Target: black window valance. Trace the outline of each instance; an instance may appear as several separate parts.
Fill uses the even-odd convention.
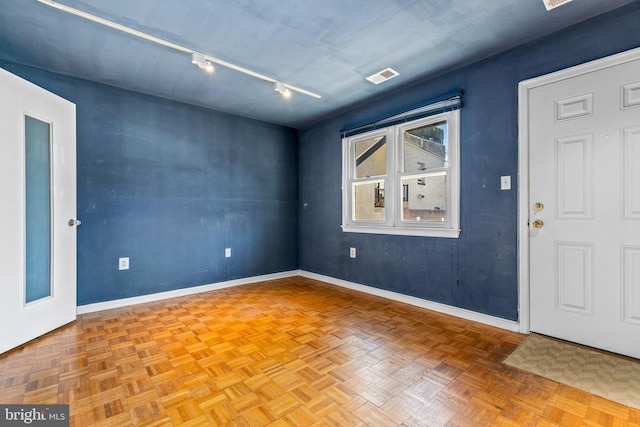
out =
[[[449,93],[436,98],[429,99],[400,112],[392,114],[376,120],[364,123],[356,124],[347,126],[340,131],[343,138],[409,121],[415,120],[448,111],[456,110],[462,108],[462,91],[458,91]]]

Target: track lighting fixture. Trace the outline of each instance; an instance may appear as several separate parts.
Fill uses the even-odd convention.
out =
[[[298,87],[280,82],[273,78],[217,58],[207,55],[199,53],[191,49],[140,31],[94,15],[82,11],[63,4],[55,0],[36,0],[43,4],[85,19],[125,33],[192,56],[192,63],[196,65],[200,68],[208,72],[213,72],[215,64],[231,69],[244,74],[276,85],[276,91],[287,97],[291,96],[291,91],[295,91],[317,99],[321,99],[320,95]]]
[[[284,97],[287,98],[291,97],[291,93],[290,91],[284,83],[277,81],[275,83],[275,91],[279,93]]]
[[[201,69],[209,73],[213,73],[214,72],[214,68],[211,62],[206,59],[205,55],[202,54],[197,52],[193,52],[192,55],[192,63],[196,65]]]

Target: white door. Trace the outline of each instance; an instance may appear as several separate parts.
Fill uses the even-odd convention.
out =
[[[536,87],[529,91],[529,173],[530,273],[530,327],[532,331],[635,357],[640,359],[640,58],[585,72]]]
[[[75,105],[0,68],[0,300],[0,354],[7,351],[76,319],[76,204]]]

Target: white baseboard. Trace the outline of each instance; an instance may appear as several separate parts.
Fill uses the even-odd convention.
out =
[[[251,277],[216,283],[157,293],[103,302],[84,305],[77,307],[77,314],[83,314],[132,305],[162,300],[177,297],[189,295],[216,290],[253,283],[284,278],[293,277],[299,275],[299,270],[284,272]]]
[[[298,275],[317,280],[338,286],[362,292],[419,307],[476,322],[496,327],[514,332],[520,332],[520,327],[518,322],[513,321],[468,310],[419,298],[377,288],[351,282],[340,279],[300,270]]]
[[[381,297],[453,316],[515,332],[519,332],[519,322],[512,321],[468,310],[402,294],[310,272],[302,270],[293,270],[291,271],[257,276],[187,288],[140,296],[78,306],[76,314],[84,314],[138,304],[151,302],[178,297],[265,281],[298,276],[306,277],[341,287]]]

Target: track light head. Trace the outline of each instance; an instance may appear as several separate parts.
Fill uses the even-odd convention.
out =
[[[281,82],[275,82],[275,91],[281,94],[283,97],[288,98],[291,96],[291,91],[287,88],[285,84]]]
[[[213,73],[214,72],[214,68],[211,62],[206,59],[205,55],[197,52],[193,52],[192,55],[192,63],[198,66],[199,68],[204,70],[209,73]]]

